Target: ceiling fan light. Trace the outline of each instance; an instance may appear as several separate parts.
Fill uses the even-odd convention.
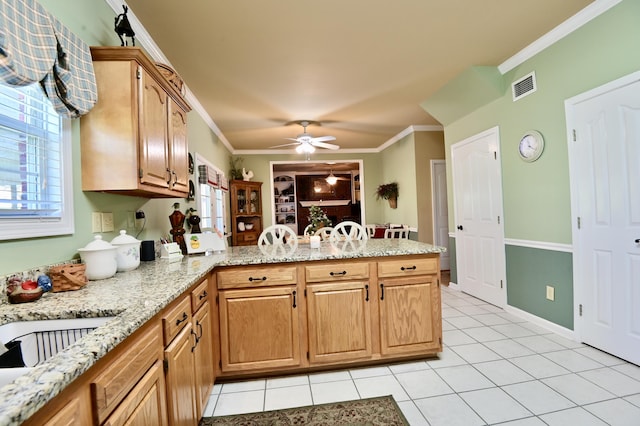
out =
[[[296,147],[296,152],[299,153],[313,153],[315,150],[315,146],[314,148],[311,144],[305,143],[303,143]]]
[[[330,175],[325,178],[326,182],[330,185],[335,185],[337,182],[338,178],[331,173]]]

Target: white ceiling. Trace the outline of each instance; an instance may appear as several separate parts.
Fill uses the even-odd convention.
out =
[[[295,120],[313,120],[321,123],[306,130],[314,136],[332,135],[343,149],[376,149],[410,126],[439,125],[419,104],[460,73],[473,65],[498,66],[588,5],[592,0],[327,0],[320,1],[302,0],[257,1],[253,0],[127,0],[129,7],[211,118],[233,150],[260,150],[285,143],[284,138],[297,136],[302,130]]]

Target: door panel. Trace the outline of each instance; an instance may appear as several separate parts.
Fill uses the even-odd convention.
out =
[[[503,307],[506,302],[506,290],[504,286],[505,264],[504,239],[502,221],[502,191],[498,150],[499,143],[497,128],[469,138],[452,146],[452,157],[456,234],[456,255],[458,283],[463,291],[495,305]]]
[[[640,74],[624,78],[567,101],[568,122],[574,130],[574,140],[570,147],[573,213],[579,218],[580,226],[574,226],[575,263],[574,268],[574,283],[579,307],[576,322],[582,341],[635,363],[640,364],[640,315],[637,308],[640,304],[640,243],[635,242],[640,236],[640,134]]]

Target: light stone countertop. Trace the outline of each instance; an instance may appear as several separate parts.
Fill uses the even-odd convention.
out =
[[[272,247],[261,251],[258,246],[231,247],[225,252],[208,255],[185,256],[181,261],[171,263],[165,259],[141,263],[140,267],[133,271],[117,273],[114,277],[105,280],[91,281],[81,290],[57,293],[45,293],[42,298],[34,302],[21,304],[0,304],[0,325],[17,321],[100,317],[115,317],[108,322],[9,384],[0,389],[0,425],[18,425],[31,416],[101,358],[214,268],[218,266],[255,265],[273,263],[362,258],[437,253],[445,252],[444,248],[409,240],[385,239],[372,239],[367,241],[329,243],[324,241],[319,249],[310,249],[309,244],[300,243],[294,253],[287,253],[280,249]]]

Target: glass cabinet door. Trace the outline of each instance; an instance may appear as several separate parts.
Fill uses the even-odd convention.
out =
[[[250,192],[250,198],[249,213],[253,213],[260,214],[261,208],[260,194],[260,190],[258,189],[252,189]]]
[[[245,207],[246,209],[247,194],[247,190],[244,188],[237,188],[237,212],[241,214],[246,212]]]

